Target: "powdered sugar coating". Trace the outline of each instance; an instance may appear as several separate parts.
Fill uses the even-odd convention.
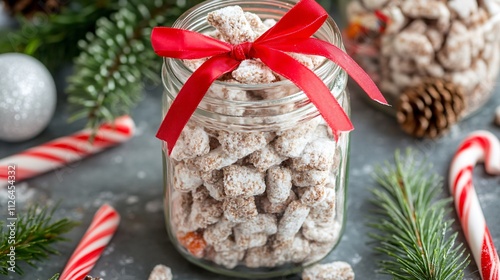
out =
[[[289,194],[292,187],[292,176],[290,170],[287,168],[276,166],[268,169],[266,178],[267,190],[267,197],[271,203],[275,204],[282,203],[287,200]]]
[[[264,181],[264,173],[259,172],[253,168],[244,166],[232,165],[223,169],[224,175],[224,191],[226,196],[234,198],[240,196],[253,196],[261,194],[266,190],[266,185]]]
[[[194,190],[201,185],[203,181],[200,176],[200,171],[196,170],[189,169],[187,165],[182,162],[179,163],[174,166],[174,182],[173,184],[176,189],[181,192],[188,192]]]
[[[170,157],[178,161],[186,159],[192,158],[206,154],[210,151],[208,134],[201,127],[197,126],[193,126],[187,125],[183,130],[175,146],[172,150]]]
[[[206,245],[200,257],[231,270],[238,265],[250,267],[273,267],[290,263],[299,264],[323,257],[335,245],[331,238],[319,237],[310,232],[312,228],[321,230],[321,234],[328,230],[338,237],[340,229],[334,228],[331,221],[335,216],[335,210],[331,214],[326,208],[335,206],[335,195],[325,190],[334,179],[333,162],[327,164],[329,168],[324,168],[324,155],[318,154],[318,147],[336,151],[336,144],[320,116],[309,120],[300,120],[291,130],[274,127],[263,133],[225,127],[203,121],[199,123],[191,122],[184,140],[190,142],[189,136],[197,136],[199,144],[189,146],[192,151],[184,153],[178,150],[177,160],[170,159],[173,167],[179,165],[171,182],[182,182],[185,187],[180,189],[170,189],[171,224],[177,237],[192,232],[202,237]],[[213,98],[238,104],[265,99],[278,99],[300,91],[295,85],[274,87],[275,90],[246,90],[237,84],[271,83],[283,79],[258,60],[244,60],[234,72],[225,74],[220,80],[224,83],[214,83],[207,92],[208,98],[201,109],[217,113],[222,117],[276,115],[296,110],[296,103],[257,109],[213,104]],[[235,44],[254,40],[277,21],[269,19],[263,21],[254,14],[244,12],[237,6],[209,13],[208,20],[217,29],[206,34],[212,37]],[[323,63],[324,57],[290,54],[308,68],[313,69]],[[185,62],[193,71],[205,60],[190,60]],[[339,156],[337,152],[333,152],[335,159]]]
[[[237,6],[230,6],[215,11],[208,14],[207,19],[208,23],[215,27],[220,33],[225,40],[230,43],[236,45],[241,43],[254,41],[257,37],[257,35],[252,29],[252,27],[245,16],[245,14],[241,7]]]
[[[148,280],[172,280],[173,278],[173,276],[170,268],[164,265],[160,265],[160,264],[155,266],[148,278]]]
[[[244,197],[228,198],[224,200],[223,209],[224,207],[224,215],[229,221],[237,223],[241,223],[250,220],[254,217],[258,215],[257,208],[255,204],[255,198],[252,196],[248,197]]]
[[[354,280],[355,275],[351,267],[348,263],[342,262],[335,262],[327,264],[318,264],[308,268],[306,268],[302,274],[302,279],[305,280]]]
[[[298,232],[302,226],[303,222],[305,221],[310,210],[307,206],[303,204],[299,201],[293,201],[288,205],[282,218],[280,219],[278,227],[278,235],[284,238],[290,238],[294,236]]]

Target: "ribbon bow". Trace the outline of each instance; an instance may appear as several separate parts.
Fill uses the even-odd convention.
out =
[[[323,81],[312,71],[287,54],[289,52],[322,56],[333,61],[347,72],[374,101],[387,105],[387,102],[367,73],[350,57],[339,48],[327,42],[310,37],[324,24],[328,17],[328,13],[317,3],[313,0],[301,0],[291,9],[271,28],[254,41],[234,45],[191,31],[173,28],[161,27],[154,28],[151,35],[152,45],[156,53],[160,56],[181,59],[195,59],[211,57],[198,68],[188,79],[174,100],[163,121],[156,136],[160,139],[167,142],[168,153],[170,154],[180,134],[213,82],[223,75],[236,69],[244,59],[259,59],[272,70],[293,82],[300,89],[305,93],[334,132],[353,130],[353,126],[349,118]]]

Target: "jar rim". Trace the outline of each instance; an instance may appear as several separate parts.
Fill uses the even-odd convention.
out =
[[[278,19],[295,5],[297,1],[289,0],[272,0],[260,1],[238,0],[210,0],[198,4],[185,12],[175,21],[172,27],[186,29],[199,32],[201,30],[193,30],[193,24],[190,25],[190,21],[208,13],[210,11],[222,8],[228,6],[240,5],[246,11],[254,12],[249,7],[265,6],[283,9],[279,12],[283,14]],[[215,102],[222,102],[228,104],[249,105],[249,106],[267,103],[277,104],[286,103],[295,100],[307,99],[307,95],[300,89],[295,93],[275,99],[241,101],[221,99],[205,95],[203,100],[210,103]],[[293,86],[294,85],[289,79],[270,83],[248,84],[233,83],[217,80],[213,84],[231,89],[235,89],[251,91],[258,90]],[[322,35],[327,38],[319,38],[333,44],[345,51],[340,30],[334,20],[329,16],[316,35],[321,32],[327,32],[329,36]],[[174,68],[177,71],[172,71],[176,79],[182,82],[181,78],[189,78],[194,72],[180,59],[164,58],[164,64]],[[337,64],[325,58],[325,61],[313,71],[318,77],[335,77],[341,75],[344,70],[340,68]],[[347,86],[347,74],[342,82],[342,90]],[[335,96],[338,100],[343,90],[336,92]],[[205,23],[204,28],[207,29],[212,27]],[[175,98],[175,96],[170,97]]]

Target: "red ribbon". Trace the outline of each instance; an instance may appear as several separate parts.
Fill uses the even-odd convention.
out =
[[[300,89],[305,93],[334,132],[343,131],[351,131],[353,126],[349,118],[323,81],[312,71],[287,54],[287,52],[324,56],[337,64],[349,74],[374,101],[388,105],[385,99],[371,79],[352,58],[337,47],[327,42],[310,37],[324,24],[328,17],[328,13],[317,3],[313,0],[301,0],[281,18],[279,22],[253,42],[234,45],[191,31],[173,28],[159,27],[154,28],[151,37],[153,48],[159,56],[181,59],[195,59],[211,57],[196,70],[186,82],[173,102],[162,123],[156,136],[160,139],[166,141],[169,154],[172,150],[180,134],[213,82],[223,75],[236,69],[243,59],[259,59],[272,70],[293,82]]]

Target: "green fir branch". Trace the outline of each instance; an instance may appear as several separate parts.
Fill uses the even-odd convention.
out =
[[[432,167],[422,161],[417,160],[415,152],[409,151],[402,157],[398,151],[395,155],[395,165],[387,164],[383,167],[378,168],[375,175],[380,187],[373,190],[375,204],[377,208],[377,222],[369,225],[377,231],[370,236],[377,241],[376,251],[388,256],[386,260],[381,261],[380,265],[382,273],[390,275],[395,279],[441,280],[462,279],[469,261],[462,244],[455,245],[457,233],[451,234],[451,225],[454,221],[444,218],[449,214],[451,207],[450,199],[437,199],[443,187],[443,181],[441,177],[431,171]]]
[[[52,216],[57,207],[50,210],[46,207],[42,208],[33,205],[25,214],[18,216],[15,227],[15,239],[10,238],[10,229],[0,222],[0,275],[7,275],[9,272],[10,262],[11,247],[15,247],[15,272],[22,275],[23,271],[19,264],[25,263],[33,267],[37,267],[36,262],[47,258],[53,254],[58,254],[58,251],[53,248],[53,244],[62,241],[68,241],[60,235],[68,232],[79,224],[66,218],[55,221],[54,222]],[[15,241],[12,245],[11,239]]]
[[[19,22],[20,26],[14,31],[6,30],[0,31],[0,53],[18,52],[32,56],[38,59],[49,68],[54,68],[61,65],[64,62],[70,62],[80,51],[77,46],[77,42],[81,39],[85,38],[86,33],[94,31],[96,22],[99,18],[106,17],[118,9],[118,0],[101,0],[97,1],[83,0],[73,1],[63,8],[60,13],[47,15],[43,13],[39,13],[31,20],[19,16]]]
[[[160,79],[161,58],[157,57],[151,47],[150,36],[153,27],[161,25],[169,25],[185,10],[176,5],[174,0],[130,0],[117,12],[109,18],[101,18],[97,23],[97,28],[95,34],[88,34],[86,40],[78,42],[82,51],[75,63],[75,74],[69,78],[68,99],[76,112],[70,120],[88,118],[88,126],[95,129],[102,123],[124,114],[128,114],[131,109],[142,98],[143,81],[148,80],[159,85]]]

